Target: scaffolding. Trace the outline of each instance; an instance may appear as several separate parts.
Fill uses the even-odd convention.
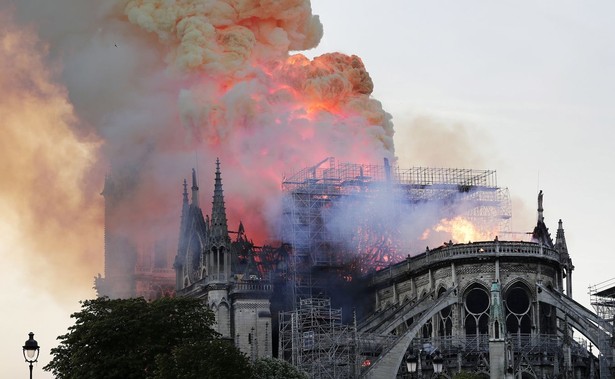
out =
[[[605,331],[607,334],[599,334],[601,339],[599,342],[600,356],[600,378],[609,378],[611,374],[610,368],[608,366],[608,362],[613,362],[613,343],[615,331],[614,329],[615,323],[615,278],[613,278],[589,287],[590,302],[596,311],[597,315],[611,326],[611,330]]]
[[[615,278],[613,278],[589,287],[590,302],[596,311],[597,315],[604,320],[612,323],[615,315]]]
[[[326,298],[310,298],[301,300],[299,306],[296,310],[279,314],[280,333],[279,338],[279,350],[282,357],[307,374],[310,378],[323,379],[335,379],[356,378],[358,373],[356,343],[356,325],[343,325],[341,309],[332,309],[330,300]]]
[[[405,259],[408,254],[422,250],[424,246],[419,247],[417,238],[410,238],[411,231],[416,234],[418,229],[416,222],[427,214],[434,221],[461,216],[472,223],[478,231],[489,231],[493,235],[510,230],[511,208],[508,190],[497,187],[496,171],[484,170],[418,167],[405,169],[390,165],[385,158],[383,165],[374,165],[336,162],[335,158],[327,158],[313,166],[305,168],[291,175],[283,181],[282,187],[285,194],[283,206],[282,240],[291,244],[293,248],[293,269],[295,285],[295,295],[297,299],[313,297],[315,291],[322,292],[325,285],[313,274],[315,270],[325,271],[338,270],[342,275],[363,274],[371,270],[378,270]]]

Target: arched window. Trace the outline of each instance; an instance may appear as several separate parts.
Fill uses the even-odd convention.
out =
[[[452,316],[452,304],[443,309],[439,312],[436,318],[438,322],[438,336],[452,336],[452,327],[453,323]],[[441,287],[438,291],[438,299],[446,292],[445,288]]]
[[[531,307],[530,292],[524,284],[520,283],[514,283],[506,292],[505,298],[506,310],[506,324],[507,332],[511,334],[531,334]]]
[[[464,299],[464,306],[467,313],[464,322],[464,324],[466,335],[479,335],[488,333],[490,298],[489,293],[486,288],[479,285],[474,285],[465,292]]]

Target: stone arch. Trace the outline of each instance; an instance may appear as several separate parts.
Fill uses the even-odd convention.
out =
[[[217,308],[216,317],[218,321],[218,331],[224,335],[222,336],[230,336],[230,307],[228,303],[224,298],[219,303]]]
[[[443,309],[457,302],[458,298],[455,288],[451,288],[448,294],[439,299],[434,299],[424,298],[417,301],[417,308],[421,308],[422,303],[426,302],[428,307],[424,312],[412,315],[408,314],[408,316],[416,316],[414,321],[407,330],[402,333],[393,345],[389,348],[388,352],[375,362],[367,371],[362,374],[362,378],[371,378],[375,379],[384,378],[395,377],[410,344],[415,337],[420,333],[421,329],[427,321],[432,319],[432,317]]]
[[[227,297],[222,297],[219,301],[219,305],[223,305],[227,307],[228,308],[230,308],[230,302],[225,298]]]
[[[515,278],[509,281],[509,282],[502,286],[502,294],[505,294],[511,286],[516,285],[514,284],[522,283],[526,288],[531,297],[531,298],[535,300],[536,296],[535,285],[534,283],[530,283],[526,278],[522,277],[515,277]]]
[[[216,314],[218,307],[218,306],[214,301],[210,301],[208,308],[215,314]]]
[[[465,294],[468,289],[468,288],[472,287],[476,285],[479,285],[485,288],[485,289],[489,289],[491,286],[491,284],[479,279],[473,279],[469,281],[468,281],[464,286],[460,288],[460,292],[461,294]]]
[[[436,290],[436,294],[438,298],[439,297],[447,291],[448,287],[446,286],[442,283],[441,283],[437,286]]]
[[[427,296],[427,291],[425,289],[421,289],[419,293],[418,299],[419,301],[423,299]]]
[[[588,309],[577,303],[567,296],[542,284],[537,284],[537,298],[539,302],[549,304],[563,312],[568,314],[567,322],[578,331],[602,351],[607,351],[611,348],[608,343],[613,335],[604,331],[611,330],[612,326],[607,322]],[[604,356],[606,365],[610,366],[614,363],[611,357]]]

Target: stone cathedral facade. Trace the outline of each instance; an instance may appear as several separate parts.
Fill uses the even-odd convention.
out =
[[[237,347],[252,359],[272,357],[272,321],[270,300],[273,292],[272,284],[259,271],[253,255],[239,253],[237,247],[245,242],[243,226],[239,225],[237,236],[232,242],[228,229],[220,167],[221,162],[217,161],[211,215],[204,217],[199,202],[199,188],[197,182],[196,171],[192,171],[192,183],[190,200],[186,180],[184,187],[178,250],[173,267],[176,274],[176,296],[187,296],[199,298],[214,312],[216,320],[215,328],[225,338],[232,340]]]
[[[138,246],[127,231],[135,227],[120,216],[129,189],[120,175],[105,181],[105,277],[98,277],[95,282],[98,293],[113,298],[143,296],[149,299],[171,295],[196,297],[215,313],[215,329],[251,359],[275,356],[287,359],[314,378],[387,378],[430,377],[436,373],[433,363],[439,360],[443,370],[440,376],[451,378],[463,370],[482,378],[610,378],[615,370],[615,354],[612,319],[603,319],[574,300],[572,296],[573,263],[568,249],[561,219],[553,239],[544,221],[542,192],[538,195],[537,224],[526,240],[494,240],[463,243],[451,242],[411,255],[397,262],[347,280],[351,267],[312,265],[287,242],[276,248],[269,246],[256,247],[247,238],[242,223],[234,230],[229,230],[219,160],[215,167],[214,191],[209,215],[204,215],[199,202],[199,189],[196,171],[192,171],[191,186],[184,180],[177,250],[160,247],[153,264],[146,270],[140,269]],[[307,177],[309,191],[297,192],[303,201],[306,194],[321,196],[319,184]],[[297,299],[297,289],[309,281],[312,297]],[[311,216],[316,203],[304,202],[311,207],[298,208]],[[322,219],[314,217],[306,221],[320,227]],[[352,317],[342,318],[343,306],[352,312]],[[308,271],[295,271],[301,263],[308,263]],[[321,247],[334,251],[332,243]],[[465,192],[468,186],[454,186]]]
[[[611,377],[608,372],[612,359],[612,326],[572,299],[572,274],[574,267],[567,247],[561,219],[554,242],[544,222],[541,191],[538,200],[538,220],[530,242],[493,240],[458,244],[448,243],[411,257],[376,273],[370,279],[368,293],[373,294],[374,312],[358,328],[363,335],[395,336],[385,355],[373,357],[362,375],[367,378],[400,377],[431,377],[433,357],[438,356],[443,368],[442,375],[449,378],[462,371],[473,373],[476,377],[497,379],[538,378],[598,378]],[[405,361],[410,358],[417,363],[414,374],[407,371]],[[592,350],[592,344],[602,351],[600,365]]]

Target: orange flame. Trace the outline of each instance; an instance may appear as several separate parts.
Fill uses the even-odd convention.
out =
[[[458,243],[463,243],[473,241],[480,241],[492,239],[494,234],[490,231],[486,232],[481,230],[470,221],[462,216],[458,216],[451,219],[443,219],[435,226],[432,229],[437,232],[444,232],[449,234],[453,242]]]

